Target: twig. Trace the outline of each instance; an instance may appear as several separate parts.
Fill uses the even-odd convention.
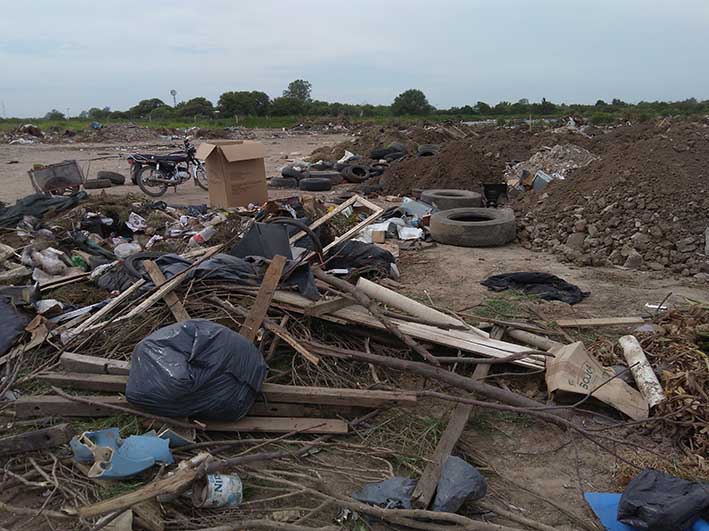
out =
[[[557,528],[541,523],[500,507],[497,505],[483,500],[475,501],[475,504],[483,509],[487,510],[507,519],[534,529],[540,531],[559,531]]]

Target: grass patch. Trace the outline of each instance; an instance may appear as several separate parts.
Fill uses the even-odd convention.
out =
[[[510,290],[485,299],[481,304],[472,309],[473,313],[481,317],[486,317],[502,319],[517,318],[522,318],[527,317],[527,313],[524,308],[524,304],[538,300],[538,298],[520,291]]]

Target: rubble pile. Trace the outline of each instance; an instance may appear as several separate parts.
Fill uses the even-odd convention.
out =
[[[706,125],[694,123],[670,124],[662,127],[648,126],[620,129],[602,139],[601,158],[582,168],[571,171],[566,180],[552,182],[542,192],[525,194],[515,207],[520,213],[518,238],[525,247],[537,250],[551,250],[580,265],[620,265],[635,269],[671,272],[709,280],[709,259],[706,248],[707,214],[709,210],[709,188],[707,168],[709,161],[709,130]]]
[[[599,158],[583,147],[572,144],[558,144],[552,147],[546,147],[536,153],[526,161],[515,164],[504,173],[509,183],[513,179],[523,180],[526,175],[535,176],[539,170],[556,179],[565,179],[571,170],[584,167]]]

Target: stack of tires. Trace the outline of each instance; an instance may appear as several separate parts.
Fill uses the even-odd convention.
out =
[[[342,176],[339,171],[329,168],[327,163],[313,164],[309,169],[304,169],[294,166],[286,166],[281,170],[282,176],[271,178],[270,185],[277,188],[298,188],[302,190],[313,191],[325,191],[329,190],[334,186],[342,182]]]
[[[430,234],[434,241],[450,245],[468,247],[489,247],[506,245],[516,238],[516,224],[513,210],[506,208],[481,208],[481,194],[466,190],[444,189],[422,191],[421,200],[434,206],[439,210],[431,215],[429,227]]]
[[[113,186],[121,186],[125,184],[125,176],[119,173],[110,171],[98,171],[95,179],[87,179],[83,184],[84,188],[88,190],[97,189],[109,188]]]

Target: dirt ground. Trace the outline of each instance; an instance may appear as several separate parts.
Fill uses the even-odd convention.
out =
[[[27,171],[35,164],[51,164],[73,159],[78,161],[86,178],[94,178],[97,171],[105,170],[118,172],[128,176],[130,171],[125,157],[134,152],[165,153],[179,149],[179,141],[147,142],[128,144],[72,144],[0,145],[0,201],[11,202],[33,192]],[[287,163],[286,159],[289,154],[297,154],[294,158],[305,157],[318,146],[332,145],[343,141],[347,137],[335,134],[319,135],[292,135],[286,136],[280,132],[259,131],[256,139],[266,146],[267,154],[265,159],[267,176],[278,176],[280,168]],[[209,202],[207,193],[190,181],[174,189],[169,189],[162,199],[170,203],[183,204],[200,204]],[[143,195],[139,188],[133,185],[127,180],[128,185],[109,188],[108,193],[125,194],[132,193]],[[281,197],[282,192],[273,191],[273,197]]]

